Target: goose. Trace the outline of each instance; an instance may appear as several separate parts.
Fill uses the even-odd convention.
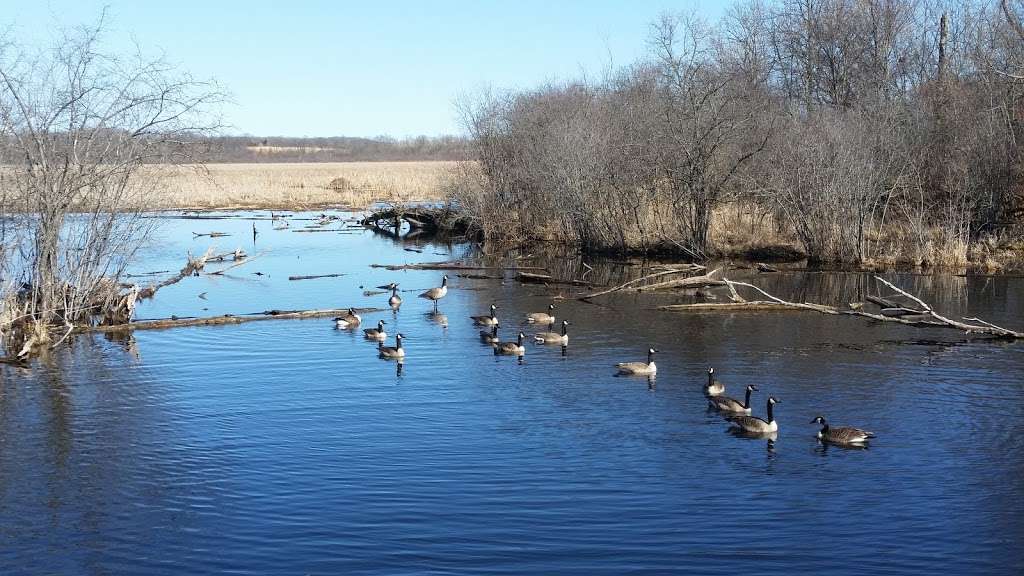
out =
[[[742,404],[738,400],[722,395],[709,397],[709,406],[717,411],[745,414],[751,414],[750,402],[751,394],[759,389],[754,385],[748,385],[746,388],[745,400]]]
[[[361,317],[357,314],[353,308],[349,308],[345,315],[334,318],[337,328],[342,329],[352,328],[358,326],[361,322]]]
[[[650,348],[648,351],[648,358],[646,363],[642,362],[628,362],[618,363],[614,366],[618,369],[618,373],[622,375],[653,375],[658,371],[653,359],[657,350]]]
[[[566,320],[562,321],[561,333],[551,331],[543,332],[535,334],[534,339],[536,343],[545,344],[559,344],[566,345],[568,342],[567,327],[570,323]]]
[[[725,385],[714,378],[714,367],[708,369],[708,380],[704,387],[704,391],[705,395],[710,397],[725,394]]]
[[[396,309],[400,306],[402,302],[402,298],[397,293],[398,289],[398,285],[393,283],[391,286],[392,294],[389,299],[388,303],[391,307]]]
[[[759,434],[777,432],[778,425],[773,415],[773,407],[778,401],[771,395],[767,401],[767,419],[746,415],[735,416],[732,420],[734,424],[745,432]]]
[[[527,322],[541,324],[554,324],[555,320],[555,316],[553,314],[554,308],[554,304],[549,304],[547,312],[529,313],[526,317]]]
[[[483,330],[479,332],[481,341],[485,343],[492,344],[497,344],[500,340],[497,334],[499,326],[498,324],[493,324],[491,330]]]
[[[474,321],[474,324],[484,326],[493,326],[498,324],[498,320],[495,313],[497,306],[491,303],[490,307],[490,311],[489,315],[473,316],[469,317]]]
[[[385,322],[383,320],[379,320],[376,328],[370,328],[364,329],[365,338],[372,340],[385,341],[387,335],[384,329]]]
[[[516,342],[500,342],[496,344],[495,351],[496,354],[523,355],[525,352],[525,347],[522,345],[526,334],[519,332]]]
[[[448,290],[447,286],[448,276],[444,274],[441,286],[429,289],[420,294],[419,297],[428,299],[433,301],[435,309],[436,311],[437,301],[446,296]]]
[[[863,444],[869,439],[875,437],[875,433],[854,427],[830,427],[823,416],[818,416],[809,423],[814,424],[821,424],[822,428],[816,435],[818,439],[828,442],[839,444]]]
[[[404,337],[400,332],[396,336],[396,347],[380,346],[378,349],[380,357],[385,358],[405,358],[405,352],[402,346],[402,341]]]

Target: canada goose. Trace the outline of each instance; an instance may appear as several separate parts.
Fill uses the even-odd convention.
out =
[[[402,341],[404,337],[400,332],[396,336],[396,346],[394,347],[380,346],[378,349],[380,357],[385,358],[404,358],[405,354],[404,348],[402,346]]]
[[[498,320],[495,313],[497,306],[491,303],[490,307],[490,311],[489,315],[473,316],[469,317],[474,321],[474,324],[484,326],[493,326],[498,324]]]
[[[402,302],[402,298],[397,294],[398,288],[398,284],[392,284],[391,286],[392,294],[389,299],[388,302],[391,307],[396,309],[400,306]]]
[[[496,344],[495,351],[496,354],[523,355],[525,352],[525,347],[522,345],[526,334],[519,332],[516,342],[500,342]]]
[[[357,326],[361,323],[361,317],[357,314],[353,308],[349,308],[345,315],[334,318],[336,323],[336,327],[342,329],[353,328]]]
[[[742,404],[738,400],[722,395],[709,397],[709,406],[714,409],[719,411],[746,414],[751,414],[750,402],[751,394],[759,389],[754,385],[748,385],[746,388],[745,400]]]
[[[814,424],[821,424],[823,428],[815,435],[821,440],[838,444],[863,444],[869,439],[875,437],[875,433],[854,427],[831,427],[822,416],[818,416],[809,423]]]
[[[550,331],[538,333],[534,336],[535,342],[542,344],[559,344],[566,345],[568,342],[567,327],[570,323],[566,320],[563,320],[561,329],[561,333],[554,332]]]
[[[541,324],[554,324],[555,320],[555,316],[553,314],[554,308],[554,304],[549,304],[548,308],[548,312],[531,313],[526,316],[527,322]]]
[[[383,320],[379,320],[376,328],[372,328],[364,329],[365,338],[372,340],[385,341],[387,335],[384,329],[385,322]]]
[[[630,362],[618,363],[615,365],[620,375],[652,375],[656,373],[657,369],[653,359],[656,350],[651,347],[648,351],[648,358],[646,363],[642,362]]]
[[[708,380],[704,387],[704,392],[706,396],[717,396],[725,393],[725,385],[714,378],[714,367],[708,369]]]
[[[499,326],[498,324],[493,324],[491,330],[483,330],[479,332],[481,340],[485,343],[490,344],[497,344],[500,340],[497,334]]]
[[[420,294],[419,297],[428,299],[434,302],[435,310],[437,305],[437,301],[446,296],[448,290],[447,286],[448,276],[444,274],[441,286],[429,289]]]
[[[771,395],[767,401],[767,419],[746,415],[735,416],[732,420],[736,425],[745,432],[759,434],[766,433],[777,432],[778,426],[773,414],[773,407],[778,401]]]

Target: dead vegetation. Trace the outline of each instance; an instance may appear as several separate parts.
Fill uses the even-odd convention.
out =
[[[549,83],[533,89],[483,94],[463,107],[466,126],[474,141],[477,164],[461,166],[452,196],[490,243],[519,245],[549,240],[574,245],[589,253],[671,253],[694,260],[754,254],[756,259],[805,257],[811,262],[880,268],[894,265],[1004,268],[1012,261],[1021,262],[1024,160],[1019,144],[1024,71],[1024,30],[1019,2],[943,4],[911,1],[781,0],[769,3],[738,1],[716,26],[688,16],[664,16],[653,25],[649,53],[640,61],[597,78]]]

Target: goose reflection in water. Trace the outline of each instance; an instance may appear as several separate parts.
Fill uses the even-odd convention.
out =
[[[425,312],[425,316],[429,321],[438,325],[445,329],[448,328],[448,319],[447,315],[442,312],[438,311]]]

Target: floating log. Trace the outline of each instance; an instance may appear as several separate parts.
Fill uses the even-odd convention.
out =
[[[644,276],[603,291],[578,296],[577,299],[585,301],[595,297],[619,291],[633,287],[638,284],[645,281],[673,274],[687,273],[695,271],[701,271],[707,269],[703,266],[699,265],[688,265],[687,267],[681,268],[674,268],[653,273]],[[714,270],[704,276],[709,277],[718,270]],[[641,291],[645,287],[640,287]]]
[[[881,314],[888,317],[900,317],[913,315],[917,316],[927,314],[921,310],[916,310],[904,307],[888,307],[880,310]]]
[[[762,301],[747,301],[745,302],[704,303],[665,305],[657,307],[658,310],[673,311],[759,311],[792,311],[793,308],[776,302]],[[812,311],[808,308],[803,310]]]
[[[76,327],[75,332],[120,332],[134,330],[142,330],[163,329],[193,326],[207,326],[235,324],[258,321],[274,320],[315,318],[337,316],[347,312],[349,308],[302,310],[281,310],[275,309],[253,314],[237,315],[228,314],[219,316],[207,317],[178,318],[174,317],[167,319],[143,320],[125,324],[101,326],[84,326]],[[379,308],[354,308],[357,313],[366,313],[384,311]]]
[[[205,237],[215,238],[222,237],[230,236],[230,234],[221,232],[197,233],[193,232],[194,238]]]
[[[756,267],[759,272],[766,273],[772,273],[779,272],[779,269],[764,263],[756,263]]]
[[[443,262],[433,262],[413,264],[393,265],[371,264],[370,268],[382,268],[390,271],[405,270],[486,270],[490,269],[513,270],[546,270],[546,268],[538,267],[510,266],[512,267],[488,266],[470,265],[458,262],[448,261]]]
[[[866,300],[875,304],[883,308],[897,308],[900,306],[898,304],[890,300],[881,297],[879,296],[869,295],[865,297]]]
[[[500,280],[504,279],[504,276],[497,276],[484,274],[466,273],[459,273],[455,275],[460,278],[471,279],[493,279]]]
[[[246,264],[258,258],[262,253],[247,258],[243,258],[237,261],[233,264],[222,269],[207,273],[210,275],[222,275],[229,270]]]
[[[342,273],[335,273],[333,274],[311,275],[288,276],[288,280],[292,281],[322,278],[326,278],[341,277],[346,275]]]
[[[516,277],[516,280],[522,283],[541,284],[558,284],[593,287],[592,283],[579,280],[555,278],[549,275],[524,272],[519,272]]]

